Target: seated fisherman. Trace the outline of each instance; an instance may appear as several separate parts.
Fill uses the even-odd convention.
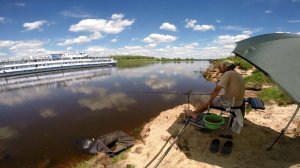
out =
[[[185,112],[187,116],[191,116],[195,120],[198,116],[200,114],[207,110],[209,106],[211,106],[227,108],[232,106],[235,107],[241,106],[243,103],[245,91],[245,83],[242,76],[238,73],[239,72],[234,71],[235,66],[233,62],[228,60],[225,60],[220,63],[218,67],[219,71],[223,74],[216,86],[211,94],[210,98],[207,102],[203,104],[199,104],[194,111],[187,111]],[[218,96],[219,93],[222,88],[224,89],[224,94],[220,96]]]

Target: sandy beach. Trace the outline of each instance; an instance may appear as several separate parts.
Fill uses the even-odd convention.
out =
[[[299,135],[300,119],[299,114],[294,120],[285,134],[273,147],[270,151],[265,151],[280,133],[281,129],[285,127],[293,113],[296,109],[296,105],[291,105],[284,107],[279,107],[275,104],[266,105],[266,110],[253,110],[246,114],[244,125],[240,134],[236,134],[230,131],[233,136],[232,140],[233,144],[232,153],[228,155],[223,155],[219,152],[212,154],[209,149],[212,139],[219,138],[220,142],[220,150],[222,149],[224,142],[228,140],[218,136],[223,130],[221,129],[207,133],[198,131],[200,130],[196,127],[188,124],[181,138],[179,144],[175,144],[171,150],[158,167],[170,168],[179,167],[177,168],[222,167],[228,168],[237,167],[276,167],[280,168],[289,167],[300,167],[300,139]],[[176,135],[183,124],[183,111],[188,105],[184,104],[162,112],[154,119],[146,125],[141,133],[143,139],[135,144],[127,154],[127,159],[123,160],[118,163],[117,167],[124,167],[132,165],[138,168],[145,167],[163,146],[170,135]],[[159,159],[157,159],[148,167],[153,167]],[[164,148],[167,149],[170,143]]]

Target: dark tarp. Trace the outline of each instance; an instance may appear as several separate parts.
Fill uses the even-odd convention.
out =
[[[295,34],[283,33],[275,33],[271,34],[267,34],[254,37],[250,38],[237,42],[237,45],[233,52],[234,53],[248,61],[261,70],[267,75],[286,93],[298,104],[300,104],[300,44],[300,35]]]
[[[280,134],[267,150],[270,150],[273,146],[285,132],[295,117],[299,110],[300,104],[300,39],[300,35],[287,33],[272,33],[249,38],[238,42],[236,47],[233,52],[238,56],[246,60],[252,64],[263,72],[268,76],[287,94],[299,105],[288,123],[285,128],[282,129]]]
[[[99,152],[103,152],[112,156],[128,148],[133,146],[135,140],[131,137],[122,131],[118,131],[98,137],[97,139],[90,142],[89,140],[88,148],[86,149],[85,150],[92,154],[95,154]]]

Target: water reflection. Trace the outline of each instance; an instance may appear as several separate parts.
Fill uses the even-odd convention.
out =
[[[128,96],[123,92],[108,92],[106,89],[102,88],[87,88],[88,92],[83,92],[87,95],[95,94],[97,95],[89,98],[85,98],[79,99],[78,103],[83,107],[87,107],[93,111],[99,111],[106,108],[106,109],[110,109],[114,108],[118,110],[119,111],[126,111],[132,104],[136,103],[136,100]]]
[[[53,117],[57,116],[58,113],[53,110],[54,109],[44,108],[46,109],[41,109],[40,113],[41,117],[46,118],[53,118]]]
[[[28,88],[33,87],[37,89],[41,87],[45,87],[49,88],[54,87],[59,87],[64,86],[64,87],[80,82],[84,82],[93,78],[96,78],[111,75],[112,71],[117,69],[113,67],[105,67],[105,68],[98,69],[100,68],[92,69],[84,69],[69,71],[63,71],[47,73],[32,74],[24,76],[16,76],[10,77],[0,78],[0,82],[1,88],[2,93],[8,92],[16,90],[21,90],[25,88]]]
[[[80,158],[84,155],[76,148],[72,142],[77,138],[82,137],[95,137],[121,129],[126,132],[130,132],[144,123],[148,121],[162,111],[187,102],[187,97],[184,95],[168,94],[144,94],[143,91],[184,92],[191,90],[198,93],[205,93],[210,92],[213,87],[211,83],[205,80],[199,72],[204,70],[209,66],[209,62],[196,62],[192,63],[184,63],[154,64],[149,66],[124,69],[119,69],[116,67],[110,67],[56,72],[18,77],[0,78],[0,162],[0,167],[20,167],[27,164],[29,168],[38,166],[37,160],[56,160],[56,164],[62,164],[69,160],[76,158]],[[5,156],[8,154],[14,156],[12,160],[3,160],[1,156]],[[191,102],[197,102],[200,96],[190,96]]]
[[[15,129],[11,127],[7,126],[3,126],[5,127],[0,127],[0,140],[7,140],[17,137],[19,134],[19,132]]]
[[[145,80],[145,84],[150,87],[150,88],[154,90],[163,89],[170,89],[174,88],[175,84],[176,86],[176,81],[171,79],[161,79],[156,76],[157,75],[152,75],[149,77],[150,78]]]

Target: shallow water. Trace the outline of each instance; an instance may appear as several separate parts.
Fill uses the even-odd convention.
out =
[[[212,83],[206,81],[200,74],[200,70],[205,70],[209,65],[209,61],[190,63],[182,63],[154,64],[142,67],[128,68],[109,67],[56,72],[6,78],[0,78],[0,167],[33,167],[45,165],[49,166],[67,165],[76,160],[89,156],[79,150],[76,146],[76,140],[87,138],[97,137],[118,130],[122,130],[132,136],[137,137],[135,129],[141,126],[162,111],[187,102],[187,96],[180,94],[160,94],[147,92],[163,92],[174,93],[192,91],[192,93],[209,93],[213,87]],[[201,95],[190,95],[190,101],[195,104]]]

